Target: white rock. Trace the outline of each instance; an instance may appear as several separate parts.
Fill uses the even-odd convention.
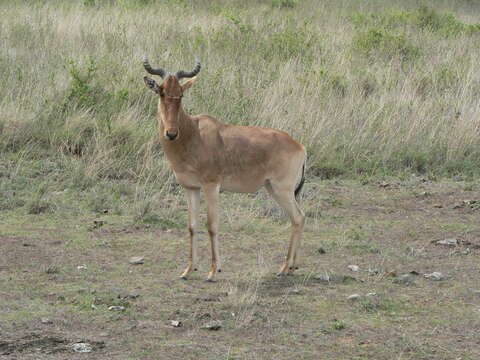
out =
[[[458,244],[458,240],[454,238],[450,238],[452,239],[447,239],[436,241],[435,243],[439,245],[452,246],[457,246]]]
[[[85,265],[79,265],[78,267],[77,265],[77,270],[86,270],[87,268],[87,266]]]
[[[352,301],[356,301],[360,299],[361,297],[361,295],[357,294],[353,294],[349,296],[348,297],[347,299]]]
[[[145,260],[143,257],[132,257],[131,259],[130,257],[129,263],[132,264],[136,265],[141,264],[143,264]]]
[[[359,266],[355,265],[349,265],[348,268],[349,269],[354,272],[358,272],[359,270]]]
[[[180,321],[172,320],[170,324],[172,325],[170,326],[176,327],[180,327],[182,324]]]
[[[112,306],[108,307],[108,310],[113,311],[124,311],[125,309],[125,307],[123,306]]]
[[[93,350],[92,346],[88,343],[76,343],[72,345],[72,347],[75,352],[84,353],[90,352]]]
[[[373,292],[369,293],[367,293],[366,296],[368,297],[372,297],[377,296],[377,293]]]
[[[425,278],[437,281],[444,280],[445,278],[442,273],[438,272],[434,272],[429,274],[424,274],[424,276]]]

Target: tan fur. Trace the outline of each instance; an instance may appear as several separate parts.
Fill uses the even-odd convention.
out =
[[[174,76],[168,75],[158,90],[160,97],[158,108],[158,128],[162,147],[179,183],[186,189],[189,208],[190,252],[190,262],[181,277],[186,278],[195,267],[197,262],[196,247],[200,188],[205,192],[208,211],[208,229],[211,241],[212,265],[207,280],[214,281],[216,271],[220,271],[220,259],[218,241],[218,198],[220,189],[233,192],[252,193],[264,186],[290,217],[292,222],[292,235],[286,260],[279,273],[281,275],[294,271],[297,249],[300,241],[304,223],[304,215],[294,198],[294,191],[301,178],[306,156],[305,147],[294,140],[287,134],[281,131],[249,126],[235,126],[224,123],[208,115],[191,116],[184,112],[181,103],[182,94],[194,83],[194,78],[181,85]],[[173,141],[169,138],[172,134],[177,136]]]

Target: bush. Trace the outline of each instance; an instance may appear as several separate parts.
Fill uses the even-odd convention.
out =
[[[454,14],[448,13],[439,13],[434,9],[424,6],[411,11],[397,11],[380,14],[370,14],[356,13],[348,17],[356,28],[362,28],[366,26],[373,26],[388,30],[405,30],[405,27],[409,27],[413,30],[421,29],[427,31],[435,33],[443,37],[447,37],[458,36],[464,34],[470,35],[480,31],[480,25],[470,25],[462,23]]]
[[[281,31],[276,32],[266,38],[263,45],[265,51],[265,58],[270,60],[273,58],[278,58],[283,61],[298,57],[307,62],[311,62],[312,58],[312,53],[318,42],[317,34],[309,29],[308,24],[305,23],[301,28],[289,22],[287,26]]]
[[[354,49],[370,57],[378,55],[388,60],[397,57],[404,61],[411,61],[417,58],[420,54],[420,49],[408,42],[404,35],[396,35],[389,32],[384,29],[376,27],[370,27],[367,31],[359,33],[353,38],[353,45]]]
[[[421,28],[429,31],[437,33],[445,37],[456,36],[467,31],[471,31],[476,28],[462,23],[453,14],[447,13],[439,14],[434,9],[423,6],[418,9],[415,15],[417,25]]]
[[[282,8],[293,8],[298,4],[298,0],[272,0],[272,5],[273,7]]]

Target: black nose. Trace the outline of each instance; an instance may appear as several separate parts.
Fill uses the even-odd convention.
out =
[[[178,134],[177,133],[173,134],[171,134],[167,132],[166,134],[169,139],[170,140],[174,140],[176,139]]]

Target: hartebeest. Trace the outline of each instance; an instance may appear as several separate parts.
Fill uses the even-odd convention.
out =
[[[149,88],[159,95],[158,110],[158,128],[161,144],[177,180],[186,190],[188,203],[190,242],[190,255],[188,265],[180,277],[186,279],[192,270],[196,270],[197,262],[197,223],[199,211],[200,189],[204,191],[207,204],[207,223],[211,246],[212,262],[207,281],[214,281],[216,273],[221,271],[218,241],[218,202],[220,189],[232,192],[245,193],[253,193],[264,186],[276,201],[288,214],[292,223],[292,234],[286,259],[278,274],[283,275],[294,271],[297,251],[304,227],[304,215],[295,198],[303,187],[306,156],[305,147],[284,132],[271,129],[249,126],[235,126],[224,123],[208,115],[190,115],[184,112],[181,101],[184,93],[192,86],[201,67],[199,60],[191,72],[181,70],[171,75],[161,68],[153,69],[145,56],[143,65],[147,72],[161,77],[164,81],[159,85],[146,75],[143,79]],[[181,85],[179,81],[184,78],[192,78]]]

